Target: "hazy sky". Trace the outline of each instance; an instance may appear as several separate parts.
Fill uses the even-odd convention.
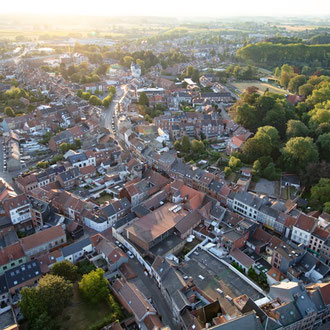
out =
[[[0,13],[28,13],[67,14],[90,15],[113,16],[202,16],[255,16],[259,15],[272,16],[323,15],[330,15],[330,0],[277,0],[273,1],[257,0],[150,0],[98,0],[94,1],[88,0],[13,0],[2,0],[0,8]]]

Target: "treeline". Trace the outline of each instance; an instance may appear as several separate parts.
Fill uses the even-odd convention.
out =
[[[272,67],[286,63],[300,67],[304,65],[308,65],[314,68],[324,68],[325,70],[329,70],[329,61],[330,45],[318,45],[294,44],[274,44],[270,42],[261,42],[254,44],[250,44],[242,48],[237,51],[237,56],[251,63]]]
[[[118,61],[121,65],[128,67],[131,63],[133,61],[141,65],[142,69],[148,69],[153,66],[159,63],[164,67],[178,63],[188,62],[189,58],[177,49],[170,49],[170,51],[161,53],[156,56],[151,50],[145,51],[139,51],[130,53],[119,48],[114,49],[107,46],[90,45],[86,45],[76,44],[73,50],[82,54],[88,57],[89,61],[94,64],[102,64],[105,59],[114,59]]]
[[[295,106],[289,103],[285,96],[267,92],[263,95],[259,95],[252,89],[242,95],[240,99],[234,106],[236,113],[235,120],[246,128],[256,133],[253,137],[247,140],[243,147],[242,152],[234,155],[245,163],[252,164],[255,177],[262,176],[272,180],[276,179],[282,170],[299,175],[309,197],[310,205],[316,209],[330,211],[330,106],[330,79],[326,77],[310,77],[307,82],[313,83],[311,93],[307,96],[305,101],[299,103]]]
[[[307,97],[311,94],[314,89],[314,87],[323,81],[330,79],[329,77],[322,75],[319,76],[315,75],[309,77],[313,70],[309,66],[304,66],[300,71],[295,67],[285,64],[281,68],[277,67],[275,70],[275,74],[279,79],[280,85],[291,92],[296,93],[302,96]],[[315,73],[320,73],[319,71]]]

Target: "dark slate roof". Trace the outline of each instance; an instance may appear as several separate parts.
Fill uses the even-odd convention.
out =
[[[279,321],[283,326],[287,326],[296,322],[302,319],[302,317],[294,302],[293,301],[283,305],[276,309],[277,313],[278,311],[280,315]]]
[[[89,237],[82,240],[78,241],[63,248],[61,250],[64,258],[78,252],[83,250],[86,247],[91,244],[92,244],[90,239]]]
[[[126,224],[131,221],[135,218],[136,218],[136,214],[133,212],[128,213],[125,217],[124,217],[120,219],[114,223],[113,227],[116,229]]]
[[[72,155],[68,157],[68,159],[70,162],[72,164],[83,161],[86,161],[87,159],[87,157],[85,153],[80,153],[78,154]]]
[[[223,185],[223,184],[215,180],[212,180],[209,186],[209,189],[212,191],[214,191],[218,193],[222,189]]]
[[[237,200],[256,209],[258,209],[262,206],[263,202],[264,201],[260,198],[259,197],[247,192],[238,192],[237,194],[236,192],[235,199]]]
[[[108,216],[106,217],[110,217],[116,214],[116,212],[112,204],[110,204],[105,207],[100,210]]]
[[[132,211],[142,216],[144,216],[148,214],[149,212],[150,214],[150,210],[143,205],[141,204],[139,205],[138,205],[132,209]]]
[[[79,168],[75,167],[65,172],[60,173],[59,175],[63,182],[69,181],[79,176],[80,175],[80,171]]]
[[[262,205],[260,208],[260,212],[261,212],[276,219],[277,219],[278,215],[279,217],[279,212],[277,210],[270,207],[266,205]]]
[[[39,264],[36,260],[32,260],[5,272],[5,276],[7,284],[9,289],[41,275],[41,272]]]
[[[223,207],[216,205],[211,209],[210,215],[219,220],[223,217],[226,211]]]
[[[227,330],[248,329],[262,329],[262,326],[259,319],[254,312],[249,313],[230,320],[229,321],[219,325],[212,327],[212,330]]]
[[[8,291],[8,289],[6,279],[4,274],[0,276],[0,295],[6,294]]]

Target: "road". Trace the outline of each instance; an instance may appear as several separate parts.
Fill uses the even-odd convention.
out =
[[[108,108],[104,110],[103,115],[103,126],[108,129],[109,129],[111,133],[113,133],[112,130],[112,124],[111,126],[113,116],[115,113],[115,108],[123,94],[123,86],[119,87],[121,88],[116,88],[116,94],[112,102]]]
[[[155,280],[144,274],[144,267],[135,259],[129,261],[129,265],[133,270],[137,276],[137,278],[132,280],[137,287],[142,291],[147,298],[152,298],[152,302],[158,313],[158,314],[162,316],[162,322],[171,329],[175,329],[178,327],[174,323],[172,319],[172,314],[168,305],[160,290],[157,285]],[[138,282],[135,281],[138,280]]]

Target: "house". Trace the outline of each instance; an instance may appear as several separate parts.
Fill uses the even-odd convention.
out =
[[[73,188],[77,183],[79,178],[81,177],[81,173],[80,168],[76,167],[72,168],[71,168],[64,172],[60,173],[57,175],[57,179],[59,183],[64,189],[69,190]]]
[[[255,261],[239,249],[237,248],[232,248],[229,254],[230,259],[238,264],[238,266],[242,267],[242,268],[246,274],[250,268],[252,268],[255,263]]]
[[[233,209],[233,210],[240,214],[249,218],[253,220],[257,220],[260,208],[265,203],[262,199],[255,195],[251,193],[247,192],[237,192],[234,198]]]
[[[31,220],[31,208],[30,201],[26,195],[22,194],[6,200],[4,202],[4,207],[5,213],[9,216],[11,220],[14,225],[22,224],[23,223]]]
[[[34,286],[42,275],[39,264],[36,260],[32,260],[25,263],[5,272],[5,277],[8,289],[11,294],[18,292],[22,288],[28,286]]]
[[[322,250],[324,244],[328,238],[329,238],[330,234],[327,230],[325,230],[320,227],[316,227],[312,233],[310,239],[309,244],[309,248],[314,251],[318,253]]]
[[[71,144],[74,142],[74,137],[69,130],[65,130],[50,138],[48,145],[51,150],[55,152],[59,151],[59,147],[62,143],[66,143]]]
[[[87,253],[92,252],[93,248],[92,243],[89,237],[86,238],[81,240],[73,243],[61,249],[62,255],[64,259],[70,261],[71,263],[75,263]]]
[[[150,303],[140,290],[134,284],[129,282],[125,282],[120,279],[116,279],[112,287],[113,292],[114,292],[121,303],[130,313],[132,313],[139,327],[143,329],[147,327],[141,325],[141,324],[147,316],[152,315],[158,315],[155,309]]]
[[[242,151],[243,144],[246,142],[246,137],[243,135],[239,135],[237,136],[233,136],[233,137],[229,139],[226,149],[226,153],[229,155],[237,151]]]
[[[0,204],[2,204],[5,200],[16,196],[16,194],[13,188],[6,183],[5,181],[0,178]]]
[[[19,241],[15,243],[10,245],[6,247],[0,249],[0,275],[4,274],[4,272],[26,262],[27,260],[23,249]]]
[[[67,241],[65,232],[62,227],[58,225],[38,232],[29,236],[25,237],[21,239],[21,244],[24,251],[27,256],[32,257],[39,254],[55,249],[65,244]]]
[[[312,234],[317,225],[317,219],[316,219],[305,214],[301,213],[298,217],[296,222],[292,230],[291,240],[295,242],[300,244],[301,243],[306,246],[308,246],[310,242]]]
[[[95,249],[106,261],[107,262],[109,271],[112,272],[116,271],[121,265],[126,263],[128,262],[128,258],[126,254],[121,249],[105,238],[102,235],[98,234],[94,236],[98,236],[93,240],[96,241]]]
[[[272,284],[277,284],[287,278],[286,277],[286,276],[280,272],[277,268],[273,267],[266,273],[267,278],[267,282],[269,286],[274,285]]]
[[[271,263],[272,266],[278,269],[285,275],[286,275],[291,265],[298,263],[301,260],[305,253],[305,251],[302,247],[294,246],[293,244],[289,244],[289,242],[285,242],[274,235],[269,242],[268,246],[266,248],[266,252],[272,256]]]

